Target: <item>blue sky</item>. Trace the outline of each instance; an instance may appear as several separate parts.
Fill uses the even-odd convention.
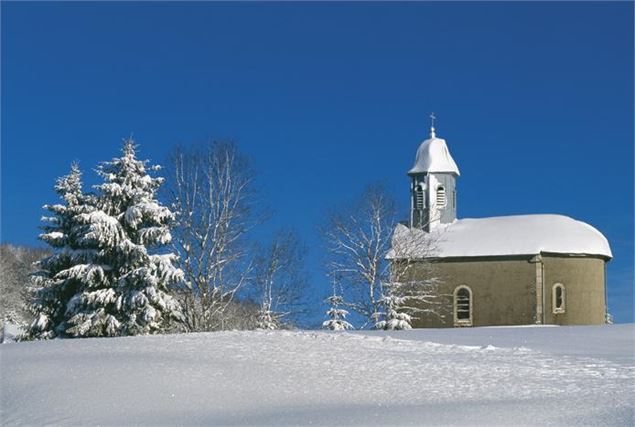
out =
[[[429,111],[436,112],[438,135],[445,138],[462,174],[459,182],[458,217],[473,217],[533,213],[561,213],[591,223],[608,237],[615,257],[608,267],[609,307],[618,322],[633,321],[633,6],[632,2],[346,3],[12,3],[2,2],[2,242],[36,244],[41,205],[56,200],[51,188],[55,178],[67,172],[71,160],[80,159],[89,185],[96,180],[90,169],[119,153],[122,138],[133,132],[143,155],[160,164],[173,144],[232,138],[255,161],[260,192],[276,212],[267,229],[287,225],[297,229],[310,248],[309,267],[317,295],[328,286],[319,268],[320,246],[316,229],[328,208],[357,196],[365,184],[383,180],[406,212],[409,182],[406,176],[420,141],[427,136]]]

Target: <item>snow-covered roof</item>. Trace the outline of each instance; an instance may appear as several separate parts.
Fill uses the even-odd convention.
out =
[[[388,258],[395,258],[395,247],[421,247],[408,252],[412,257],[468,257],[522,255],[534,255],[542,253],[552,253],[578,255],[597,255],[612,259],[611,250],[607,239],[595,228],[587,224],[562,215],[545,214],[543,215],[521,215],[459,220],[447,225],[440,225],[429,234],[434,242],[431,250],[428,244],[423,245],[418,243],[425,231],[410,228],[401,224],[397,226],[393,238],[393,250]]]
[[[437,138],[432,128],[430,139],[423,141],[417,151],[415,163],[413,167],[409,170],[408,174],[439,172],[455,173],[457,176],[460,175],[458,167],[450,154],[445,139]]]

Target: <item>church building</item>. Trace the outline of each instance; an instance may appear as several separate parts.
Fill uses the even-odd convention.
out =
[[[409,224],[398,224],[393,237],[392,263],[407,261],[412,265],[408,280],[425,280],[432,264],[438,283],[436,291],[446,314],[442,317],[424,313],[413,320],[412,327],[449,327],[538,324],[573,325],[604,324],[607,316],[606,281],[606,264],[612,257],[607,239],[592,226],[563,215],[524,215],[469,219],[457,219],[457,181],[461,173],[449,151],[445,140],[437,137],[432,126],[430,138],[422,142],[416,154],[415,164],[408,172],[411,182],[411,208]],[[413,246],[406,256],[399,256],[396,245]],[[420,245],[420,237],[433,241],[434,245]]]

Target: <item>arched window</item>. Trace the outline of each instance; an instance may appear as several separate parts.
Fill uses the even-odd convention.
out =
[[[440,186],[438,187],[437,188],[436,197],[436,201],[437,207],[445,207],[446,205],[446,192],[444,186]]]
[[[552,289],[552,297],[553,313],[556,314],[565,313],[565,289],[564,285],[560,283],[556,283]]]
[[[458,287],[454,290],[454,326],[472,326],[472,290],[468,287],[463,285]]]

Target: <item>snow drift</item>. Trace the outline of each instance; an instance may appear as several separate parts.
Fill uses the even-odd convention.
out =
[[[633,425],[634,366],[633,353],[633,324],[596,327],[473,328],[467,329],[344,333],[322,332],[228,332],[163,336],[61,340],[7,344],[0,346],[2,369],[1,424],[122,425],[287,425],[291,424],[348,425],[444,424],[455,425],[496,424],[567,425],[584,424]]]

